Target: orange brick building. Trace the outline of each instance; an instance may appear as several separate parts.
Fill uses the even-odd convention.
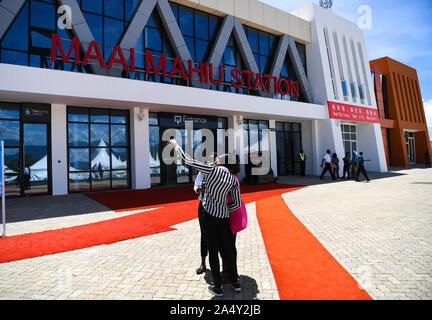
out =
[[[370,61],[370,65],[374,80],[375,92],[379,114],[381,121],[381,127],[387,162],[387,166],[398,166],[407,167],[411,165],[425,163],[425,151],[427,150],[432,157],[432,152],[421,93],[416,69],[410,67],[388,57],[378,59]]]

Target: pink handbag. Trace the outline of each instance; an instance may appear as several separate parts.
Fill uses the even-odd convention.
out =
[[[244,203],[241,199],[241,207],[230,214],[230,227],[233,234],[235,234],[244,229],[247,227],[247,211]],[[232,199],[230,195],[228,193],[228,203],[232,203]]]

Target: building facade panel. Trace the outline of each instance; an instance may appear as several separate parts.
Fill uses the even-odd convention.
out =
[[[213,148],[220,153],[236,152],[243,164],[240,177],[252,183],[267,181],[274,176],[300,174],[296,157],[302,147],[308,156],[306,174],[319,174],[322,154],[329,148],[340,156],[347,151],[361,150],[374,161],[367,166],[369,170],[384,171],[388,168],[382,164],[384,149],[380,127],[362,113],[376,111],[376,104],[369,102],[368,84],[369,65],[363,65],[367,55],[361,30],[355,25],[315,5],[308,5],[290,14],[254,0],[237,2],[199,0],[157,1],[117,1],[118,7],[108,0],[101,1],[101,7],[89,1],[26,1],[0,40],[0,75],[0,95],[0,125],[11,124],[1,138],[7,141],[8,193],[15,196],[40,193],[57,194],[103,190],[138,189],[193,182],[196,172],[177,162],[165,164],[163,150],[170,135],[175,135],[187,150],[202,152],[205,128],[213,138]],[[57,10],[61,4],[72,8],[71,29],[62,28]],[[348,106],[354,118],[348,121],[335,117],[329,108],[331,102],[338,108]],[[49,117],[42,121],[35,121],[37,115],[27,116],[27,109],[48,113]],[[37,145],[26,137],[37,128],[44,145]],[[47,150],[44,154],[34,153],[31,158],[24,156],[26,146]],[[23,182],[26,165],[33,173],[30,190]],[[343,83],[348,74],[350,69],[353,77],[348,85]],[[346,96],[351,87],[358,95]],[[38,11],[39,6],[50,10]],[[258,177],[252,172],[263,172]]]
[[[386,152],[387,164],[394,166],[401,166],[405,167],[416,164],[421,164],[425,163],[425,153],[432,154],[427,126],[425,122],[425,114],[416,70],[390,58],[386,57],[369,62],[374,75],[375,87],[381,122],[382,131],[386,133],[387,139],[383,137],[383,141]]]

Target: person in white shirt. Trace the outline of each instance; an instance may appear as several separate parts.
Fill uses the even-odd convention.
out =
[[[330,172],[331,175],[333,180],[336,180],[333,171],[331,167],[331,156],[330,158],[331,151],[328,149],[322,160],[321,167],[325,166],[321,174],[320,178],[322,181],[325,174],[327,171]]]

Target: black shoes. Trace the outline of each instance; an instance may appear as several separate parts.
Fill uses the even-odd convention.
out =
[[[208,287],[208,291],[214,295],[219,297],[223,296],[223,292],[221,288],[218,288],[213,285]]]
[[[239,281],[237,282],[232,284],[233,289],[237,292],[240,292],[241,290],[241,286]]]

